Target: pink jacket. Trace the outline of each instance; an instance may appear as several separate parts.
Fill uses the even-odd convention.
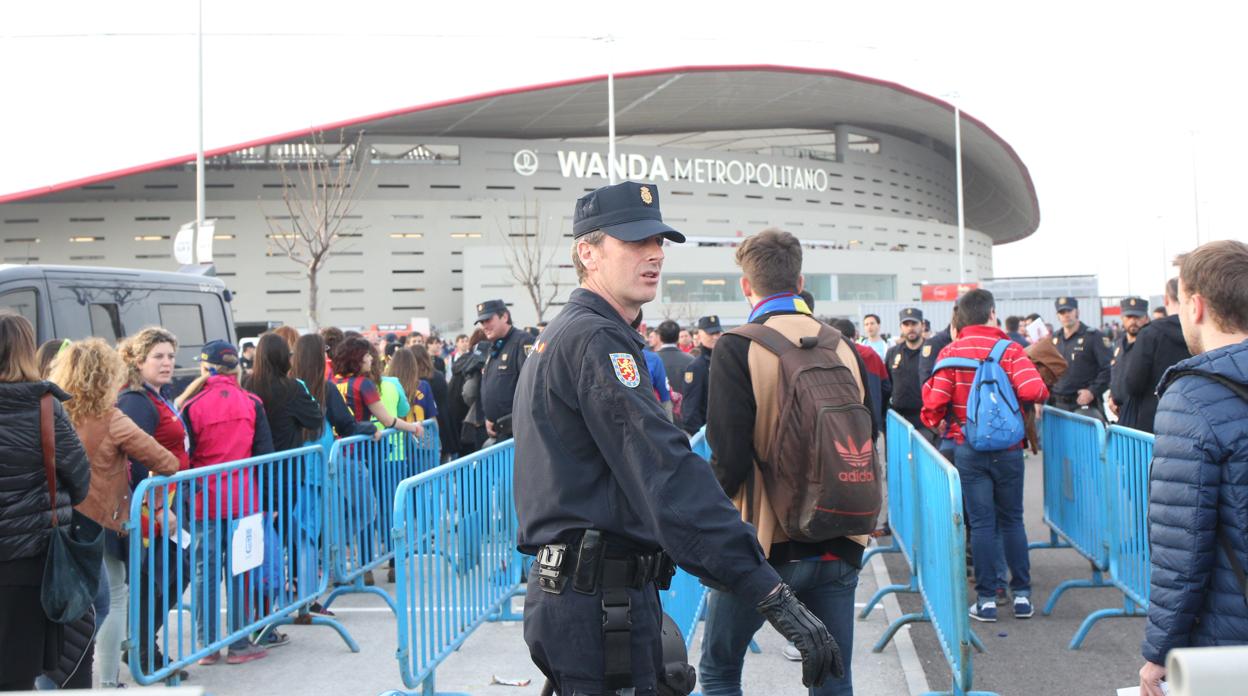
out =
[[[190,465],[192,469],[234,462],[273,452],[272,438],[260,399],[241,388],[233,376],[215,375],[209,377],[199,392],[184,403],[182,414],[190,441]],[[259,493],[251,470],[244,468],[207,477],[205,484],[194,488],[196,519],[240,518],[259,511]]]

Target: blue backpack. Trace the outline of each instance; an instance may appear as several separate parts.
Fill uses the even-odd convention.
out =
[[[935,366],[934,371],[949,368],[975,369],[975,374],[967,404],[966,412],[967,418],[962,430],[966,440],[972,449],[983,452],[1004,450],[1017,445],[1025,436],[1024,418],[1008,376],[999,361],[1012,340],[1002,338],[994,346],[987,359],[981,361],[969,358],[950,357],[940,360]]]

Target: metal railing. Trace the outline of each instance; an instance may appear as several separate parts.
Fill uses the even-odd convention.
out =
[[[226,647],[238,652],[262,641],[268,628],[295,622],[331,626],[354,652],[359,646],[336,620],[307,614],[306,606],[327,590],[329,554],[322,526],[322,512],[328,503],[325,481],[326,458],[321,447],[309,446],[219,465],[188,470],[169,477],[151,477],[139,482],[131,502],[131,517],[128,523],[130,588],[127,642],[129,667],[136,682],[146,685],[164,680],[176,685],[181,669]],[[227,626],[221,627],[223,609]]]
[[[324,603],[327,608],[340,596],[351,593],[371,593],[383,598],[392,610],[397,610],[393,598],[382,588],[366,584],[366,575],[394,558],[393,541],[390,534],[394,522],[392,503],[401,481],[436,467],[440,460],[440,442],[436,420],[423,420],[424,433],[421,439],[394,429],[385,430],[378,441],[365,434],[336,440],[329,453],[328,482],[332,537],[332,568],[335,587]]]
[[[915,522],[916,482],[913,470],[912,439],[915,433],[913,426],[895,411],[889,410],[886,419],[886,475],[891,542],[889,546],[871,548],[866,551],[862,560],[864,567],[871,557],[883,553],[902,553],[911,571],[907,584],[894,584],[877,589],[858,616],[860,620],[865,620],[883,597],[894,592],[918,592],[917,578],[913,571],[914,561],[911,541]],[[877,647],[881,650],[888,640],[880,639],[884,642]]]
[[[467,639],[473,630],[501,610],[521,588],[520,566],[515,548],[518,528],[513,496],[514,441],[508,440],[399,482],[393,500],[393,537],[396,568],[397,657],[404,685],[411,688],[421,687],[426,694],[434,694],[434,674],[437,666]]]
[[[660,593],[663,611],[672,617],[683,635],[687,649],[691,647],[698,623],[703,618],[706,608],[709,591],[697,578],[682,569],[678,568],[671,582],[669,589]],[[709,461],[711,457],[710,447],[706,440],[706,431],[704,426],[690,441],[692,451]],[[751,648],[758,653],[757,647],[751,640]]]

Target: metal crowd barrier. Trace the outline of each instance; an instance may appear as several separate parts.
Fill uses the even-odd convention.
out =
[[[299,614],[299,622],[334,627],[352,651],[358,652],[358,645],[335,619],[308,615],[305,607],[328,589],[329,545],[325,543],[322,515],[329,501],[325,480],[326,458],[321,447],[311,446],[183,472],[170,477],[150,477],[140,482],[131,501],[131,517],[128,523],[130,587],[127,645],[130,670],[137,683],[147,685],[164,680],[176,686],[180,669],[228,647],[245,648],[253,639],[261,644],[268,628],[296,622],[292,615]]]
[[[1095,621],[1110,616],[1135,616],[1147,609],[1148,579],[1147,498],[1147,475],[1151,454],[1151,436],[1113,425],[1115,458],[1106,460],[1107,431],[1101,421],[1045,406],[1042,438],[1045,458],[1044,521],[1050,527],[1051,541],[1031,543],[1030,549],[1073,548],[1090,561],[1093,573],[1091,579],[1074,579],[1058,584],[1042,611],[1049,616],[1063,593],[1072,588],[1118,587],[1124,594],[1124,608],[1095,611],[1087,617],[1070,642],[1070,649],[1079,649]]]
[[[698,623],[704,616],[709,592],[707,587],[701,584],[700,580],[682,569],[678,568],[669,589],[660,593],[660,597],[664,612],[671,616],[681,631],[684,638],[687,649],[691,647]],[[706,431],[704,426],[690,441],[691,449],[709,462],[711,455],[710,447],[706,440]],[[757,645],[751,640],[751,648],[758,653]]]
[[[435,668],[481,624],[498,614],[520,588],[520,568],[515,547],[518,528],[513,495],[514,441],[508,440],[399,482],[393,500],[393,552],[395,556],[398,644],[396,655],[404,684],[410,688],[422,687],[425,694],[433,694]]]
[[[397,611],[394,600],[383,588],[366,584],[365,576],[394,558],[394,548],[390,533],[394,523],[392,503],[401,481],[439,466],[440,444],[436,420],[423,420],[424,433],[421,439],[394,429],[385,430],[379,441],[365,434],[337,440],[329,452],[328,481],[332,536],[332,568],[335,587],[323,603],[327,608],[340,596],[351,593],[370,593],[383,598],[393,611]]]
[[[895,584],[879,588],[866,604],[859,616],[860,620],[865,620],[876,605],[886,595],[895,592],[918,592],[917,577],[913,572],[914,562],[910,540],[913,534],[916,494],[911,441],[915,431],[911,423],[894,411],[889,410],[886,417],[887,488],[891,542],[889,546],[868,548],[862,559],[864,567],[873,555],[885,553],[902,553],[911,569],[910,578],[906,584]]]
[[[912,622],[926,621],[932,624],[952,674],[952,693],[961,696],[988,693],[971,691],[973,679],[971,648],[983,652],[983,644],[969,627],[965,554],[966,522],[963,516],[962,491],[958,471],[932,445],[905,420],[890,411],[886,434],[889,445],[889,491],[899,490],[903,501],[895,508],[890,497],[890,524],[901,525],[903,532],[899,548],[906,556],[912,571],[910,585],[885,587],[871,601],[875,603],[884,592],[916,588],[922,600],[922,611],[904,615],[893,621],[872,649],[880,653],[901,627]]]

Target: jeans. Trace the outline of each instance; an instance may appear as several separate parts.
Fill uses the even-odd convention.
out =
[[[994,599],[998,588],[1002,586],[999,554],[996,538],[999,532],[1004,550],[1004,560],[1010,571],[1010,589],[1014,596],[1030,596],[1030,569],[1026,534],[1023,523],[1024,455],[1021,449],[979,452],[964,443],[958,446],[955,453],[955,466],[960,474],[965,506],[969,518],[977,594],[979,601]]]
[[[206,647],[220,639],[222,575],[230,571],[226,563],[230,542],[229,531],[229,520],[205,519],[196,523],[192,555],[194,562],[194,578],[196,583],[191,587],[199,647]],[[227,576],[226,580],[231,586],[229,613],[229,630],[232,634],[248,623],[244,615],[247,591],[246,573],[237,577]],[[249,640],[245,636],[228,645],[230,650],[243,650],[249,647]]]
[[[99,628],[96,641],[95,668],[101,687],[109,687],[117,684],[119,676],[121,644],[124,637],[128,614],[128,586],[126,582],[126,564],[121,560],[106,552],[104,556],[104,574],[101,585],[107,584],[109,594],[108,613]]]
[[[795,592],[797,596],[825,625],[840,647],[845,673],[842,679],[829,678],[822,686],[808,690],[812,696],[853,696],[851,669],[855,612],[854,602],[859,573],[858,568],[844,561],[827,561],[809,560],[782,564],[776,568],[780,576]],[[698,678],[704,696],[738,696],[742,695],[741,676],[744,655],[753,636],[766,620],[755,606],[730,593],[710,590]]]

